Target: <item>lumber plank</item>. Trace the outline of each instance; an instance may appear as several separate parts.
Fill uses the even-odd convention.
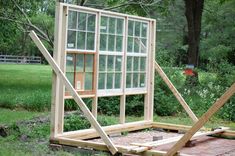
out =
[[[176,130],[185,131],[189,130],[192,126],[184,125],[177,124],[165,123],[157,122],[153,122],[152,124],[152,128],[158,128],[170,130]]]
[[[51,108],[51,120],[50,131],[51,131],[50,135],[52,135],[49,137],[54,138],[57,134],[61,134],[63,131],[63,129],[60,123],[59,122],[59,110],[61,106],[60,106],[59,102],[60,102],[58,94],[59,94],[59,85],[60,81],[56,75],[56,74],[53,70],[52,72],[52,89]],[[54,42],[53,57],[57,64],[60,65],[60,59],[59,55],[61,51],[60,52],[61,46],[61,39],[60,35],[62,35],[56,32],[61,31],[62,31],[62,22],[63,14],[62,16],[63,8],[57,1],[56,5],[55,20],[57,24],[55,24],[55,30],[54,35],[55,37]]]
[[[147,63],[148,68],[147,70],[148,74],[146,82],[147,92],[147,94],[145,94],[144,101],[144,119],[147,120],[153,120],[154,95],[154,77],[155,71],[154,67],[155,53],[155,46],[156,26],[156,22],[155,20],[149,23],[149,35],[150,41],[148,47],[150,48],[146,48],[144,44],[138,39],[137,38],[137,43],[147,51],[148,56],[147,60],[148,64]]]
[[[34,31],[31,31],[29,35],[37,46],[41,52],[47,60],[49,64],[50,64],[52,68],[56,73],[56,74],[62,81],[66,87],[70,92],[76,102],[84,114],[91,124],[96,130],[99,134],[102,139],[106,144],[112,154],[118,153],[117,152],[118,150],[109,138],[95,118],[90,111],[86,105],[78,94],[64,74],[45,47],[40,40]]]
[[[67,145],[71,146],[75,146],[85,148],[92,148],[97,150],[108,151],[108,150],[107,146],[103,143],[100,143],[92,141],[79,140],[73,139],[62,137],[57,137],[56,139],[58,140],[59,144]],[[143,153],[139,151],[136,153],[135,147],[128,146],[116,145],[118,152],[125,154],[143,155],[147,154],[152,155],[162,156],[166,153],[165,151],[153,150],[148,150],[148,148],[143,148],[145,152]],[[183,156],[188,156],[190,155],[180,154],[178,155]]]
[[[179,102],[185,110],[187,113],[191,118],[194,122],[194,123],[198,121],[198,118],[196,116],[185,101],[181,95],[178,91],[174,86],[167,76],[162,69],[159,64],[155,61],[155,68],[158,73],[163,80],[167,85],[174,95]]]
[[[235,83],[233,83],[233,84],[218,100],[211,106],[207,112],[203,114],[201,118],[195,123],[189,131],[187,131],[183,137],[167,152],[166,156],[172,156],[185,145],[198,130],[211,118],[211,116],[219,110],[235,92]]]
[[[137,121],[139,122],[134,122],[122,124],[120,124],[108,126],[103,127],[103,130],[108,134],[121,133],[119,132],[133,131],[148,128],[152,128],[151,121]],[[66,132],[59,136],[67,137],[68,138],[85,139],[89,139],[94,138],[99,136],[97,132],[93,129],[87,129],[83,130],[80,130],[76,131]]]
[[[148,147],[152,147],[166,144],[178,141],[179,140],[183,137],[181,136],[176,136],[178,137],[174,137],[166,139],[156,141],[152,142],[142,143],[143,144],[137,143],[131,143],[131,145],[139,146]],[[194,135],[192,135],[194,136],[190,139],[193,140],[200,137],[210,135],[221,133],[226,132],[224,131],[230,129],[226,127],[222,127],[221,129],[217,129],[213,131],[203,132],[198,132]]]

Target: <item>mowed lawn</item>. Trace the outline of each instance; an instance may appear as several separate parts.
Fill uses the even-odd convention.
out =
[[[41,111],[46,110],[50,108],[51,90],[51,69],[49,65],[29,65],[9,64],[0,64],[0,107],[11,108],[22,108],[32,110]]]

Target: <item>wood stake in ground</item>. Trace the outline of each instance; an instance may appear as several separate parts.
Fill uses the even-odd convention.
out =
[[[90,111],[86,105],[78,94],[64,74],[45,47],[40,40],[34,31],[31,31],[30,34],[29,34],[32,39],[39,49],[53,69],[58,77],[61,79],[65,86],[70,92],[77,104],[80,108],[93,127],[95,128],[97,132],[106,144],[112,154],[114,154],[118,152],[118,150],[109,138],[95,118]]]

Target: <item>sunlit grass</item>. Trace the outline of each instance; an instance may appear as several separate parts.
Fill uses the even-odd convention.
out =
[[[1,64],[0,67],[0,106],[2,107],[11,108],[22,107],[26,109],[39,111],[46,110],[50,109],[51,87],[51,68],[46,65],[21,65],[15,64],[17,65],[7,64]]]

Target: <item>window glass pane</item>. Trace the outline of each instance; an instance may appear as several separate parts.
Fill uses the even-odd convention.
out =
[[[109,32],[110,34],[114,34],[115,32],[115,25],[116,19],[114,18],[109,18]]]
[[[141,36],[143,37],[147,37],[147,23],[142,23],[142,31]]]
[[[139,71],[139,57],[134,57],[134,67],[133,71]]]
[[[135,22],[135,36],[140,36],[140,22]]]
[[[116,56],[115,70],[116,71],[121,71],[122,61],[122,57],[120,56]]]
[[[99,71],[106,71],[106,67],[105,69],[106,65],[106,56],[104,55],[99,55]]]
[[[115,39],[115,35],[109,35],[108,42],[108,51],[114,51],[114,45]]]
[[[74,72],[66,72],[66,76],[69,81],[72,85],[73,87],[74,85]]]
[[[95,38],[95,34],[93,33],[89,33],[88,31],[87,36],[87,40],[86,45],[87,43],[86,49],[89,50],[94,50],[95,41],[94,43]]]
[[[129,20],[128,23],[128,34],[129,36],[133,36],[133,30],[134,22]]]
[[[135,53],[139,53],[139,41],[140,40],[136,39],[134,41],[134,51]]]
[[[85,49],[85,32],[78,32],[77,35],[78,33],[77,38],[77,48],[80,49]]]
[[[68,29],[76,29],[77,17],[77,12],[75,11],[70,11],[69,9],[68,16]]]
[[[67,39],[67,48],[72,49],[74,49],[76,45],[76,31],[74,31],[68,30]]]
[[[85,56],[85,71],[88,72],[93,72],[93,55],[88,55],[90,54],[86,55]]]
[[[77,54],[76,57],[76,71],[79,72],[84,72],[84,54]]]
[[[145,74],[140,74],[140,87],[145,87]]]
[[[101,34],[100,37],[100,50],[105,51],[106,51],[107,39],[107,35],[105,34]]]
[[[121,74],[120,73],[116,73],[115,76],[115,86],[116,90],[118,88],[120,88],[121,84]]]
[[[128,45],[127,50],[128,52],[132,52],[133,50],[132,51],[133,43],[133,38],[132,37],[128,37]]]
[[[108,57],[108,63],[107,67],[108,71],[114,71],[114,56],[110,55]]]
[[[73,56],[75,55],[71,54],[67,54],[66,59],[66,72],[74,72],[74,57]]]
[[[140,71],[145,71],[146,69],[146,58],[145,57],[141,57],[140,60]]]
[[[104,16],[101,17],[101,22],[100,31],[103,32],[107,32],[107,24],[108,18]]]
[[[78,15],[78,29],[81,30],[86,30],[86,18],[87,14],[85,13],[83,13],[79,12]]]
[[[127,73],[126,80],[126,88],[131,88],[131,78],[132,80],[131,76],[132,74],[131,73]]]
[[[146,53],[146,39],[141,39],[141,53]]]
[[[138,73],[134,73],[133,76],[133,87],[136,88],[138,87]]]
[[[85,73],[85,90],[92,90],[92,73]]]
[[[129,56],[127,58],[127,71],[132,71],[132,58],[133,57]]]
[[[107,80],[106,89],[112,89],[113,87],[113,75],[115,74],[112,73],[108,73],[107,76]]]
[[[99,79],[98,82],[99,80],[98,85],[98,89],[105,89],[105,73],[100,73],[99,75]]]
[[[87,28],[88,26],[88,31],[93,31],[94,32],[95,31],[95,27],[96,17],[95,19],[96,16],[92,14],[88,14],[88,23]]]
[[[123,42],[122,41],[123,37],[121,36],[116,36],[116,51],[121,52],[122,50],[122,44]]]
[[[123,32],[123,21],[125,20],[121,19],[117,19],[117,32],[115,33],[120,34],[124,33]]]

